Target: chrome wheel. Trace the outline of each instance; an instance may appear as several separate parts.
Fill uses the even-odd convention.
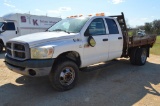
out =
[[[60,78],[59,79],[61,84],[65,86],[69,85],[74,81],[75,77],[75,72],[73,68],[71,67],[65,67],[60,74]]]

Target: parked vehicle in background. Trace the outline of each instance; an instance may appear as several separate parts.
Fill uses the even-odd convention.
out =
[[[65,19],[62,20],[50,28],[49,28],[47,32],[43,32],[39,33],[31,34],[15,38],[8,41],[6,46],[7,52],[5,56],[5,62],[7,67],[11,70],[20,74],[30,76],[38,76],[49,75],[50,80],[52,85],[56,90],[63,91],[71,89],[74,87],[78,79],[78,71],[88,66],[99,62],[108,61],[116,58],[125,57],[130,59],[131,64],[138,65],[144,65],[149,54],[150,49],[153,45],[156,39],[156,36],[151,36],[144,39],[140,39],[136,40],[128,36],[128,32],[126,27],[125,18],[122,12],[122,15],[112,16],[104,16],[104,14],[96,14],[96,16],[82,17],[77,17],[77,16]]]
[[[13,13],[15,14],[8,14],[2,17],[0,17],[0,52],[2,52],[3,48],[6,44],[6,43],[8,40],[13,38],[16,37],[23,35],[39,32],[42,32],[46,30],[50,27],[62,19],[60,18],[44,16],[31,15],[29,14]]]
[[[138,29],[140,30],[137,31],[137,35],[140,36],[145,36],[146,35],[145,30]]]

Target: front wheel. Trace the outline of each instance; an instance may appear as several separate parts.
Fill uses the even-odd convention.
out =
[[[55,89],[59,91],[64,91],[72,89],[76,84],[78,79],[78,72],[79,70],[76,64],[73,62],[69,60],[65,60],[65,61],[58,62],[55,66],[54,65],[49,75],[49,78],[52,85],[54,89]]]

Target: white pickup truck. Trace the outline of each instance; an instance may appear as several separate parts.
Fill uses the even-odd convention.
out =
[[[45,32],[31,34],[15,38],[7,42],[6,48],[7,52],[5,56],[5,62],[7,67],[11,70],[20,74],[30,76],[39,76],[48,75],[52,85],[55,89],[61,91],[65,91],[70,89],[74,87],[78,79],[78,71],[85,67],[99,62],[108,61],[116,58],[125,57],[127,58],[130,57],[130,63],[137,65],[144,65],[149,54],[149,50],[153,45],[157,37],[153,36],[149,38],[137,41],[134,41],[128,34],[123,13],[122,15],[112,16],[109,17],[105,16],[93,16],[85,17],[67,18],[62,20],[54,25]]]

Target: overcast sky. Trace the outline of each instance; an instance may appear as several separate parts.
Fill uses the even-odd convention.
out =
[[[66,18],[67,16],[83,14],[84,15],[94,14],[103,12],[107,15],[117,15],[121,13],[122,12],[124,12],[126,19],[130,26],[134,27],[138,25],[142,25],[146,22],[150,22],[154,20],[155,19],[160,19],[160,10],[159,8],[160,4],[160,0],[42,0],[0,0],[0,17],[1,17],[6,14],[11,13],[28,13],[38,15],[45,15],[49,16]]]

